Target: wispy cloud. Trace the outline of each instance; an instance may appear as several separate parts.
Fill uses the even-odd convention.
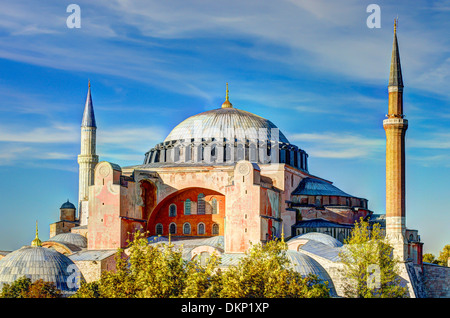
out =
[[[322,158],[349,159],[356,158],[376,158],[384,149],[385,141],[382,139],[369,138],[348,133],[343,133],[324,132],[320,133],[302,133],[289,136],[291,142],[294,141],[308,149],[308,154],[313,157]]]
[[[386,80],[390,50],[391,28],[386,19],[394,6],[383,2],[383,26],[381,30],[369,30],[365,24],[367,5],[355,0],[346,1],[345,5],[323,0],[313,2],[296,0],[271,2],[249,1],[215,1],[211,2],[197,1],[178,2],[175,7],[171,1],[130,1],[126,0],[102,1],[94,2],[79,1],[82,11],[82,29],[70,30],[65,27],[65,20],[68,15],[59,3],[52,2],[45,5],[19,1],[9,2],[0,13],[0,26],[11,33],[0,39],[0,57],[61,69],[90,72],[129,78],[180,93],[198,96],[208,101],[212,100],[209,83],[218,74],[202,69],[188,67],[215,51],[228,51],[240,55],[270,61],[283,65],[287,65],[297,72],[310,71],[313,64],[315,74],[340,76],[352,81],[380,82]],[[440,31],[439,25],[447,22],[442,18],[434,19],[432,27],[415,19],[416,11],[403,13],[400,39],[402,46],[402,57],[407,63],[408,85],[448,96],[445,87],[449,75],[448,54],[448,44]],[[189,42],[196,39],[223,39],[222,45],[215,43],[208,47]],[[240,39],[250,45],[244,46],[235,43],[234,39]],[[32,38],[16,34],[41,35]],[[273,54],[274,45],[281,54]],[[426,2],[421,2],[422,7],[427,7]],[[413,23],[422,27],[410,27]],[[447,8],[442,3],[438,8]],[[133,44],[126,47],[123,43]],[[79,45],[73,46],[75,40]]]

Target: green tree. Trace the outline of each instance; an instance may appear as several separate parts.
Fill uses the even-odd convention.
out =
[[[265,244],[259,244],[253,245],[243,258],[239,261],[238,265],[234,266],[223,272],[221,279],[222,288],[219,294],[220,297],[233,298],[298,298],[329,297],[329,290],[325,284],[321,282],[316,276],[311,275],[305,278],[290,267],[286,252],[287,248],[285,243],[280,241],[270,241]]]
[[[136,234],[134,238],[129,244],[125,255],[123,250],[118,250],[116,257],[116,270],[102,273],[100,280],[96,282],[84,283],[73,297],[85,298],[100,297],[110,298],[147,297],[184,297],[195,298],[206,297],[210,298],[217,297],[329,297],[329,290],[316,276],[303,277],[288,266],[288,260],[286,256],[286,244],[279,242],[270,242],[264,245],[254,245],[237,266],[232,266],[223,271],[219,268],[220,257],[214,253],[204,260],[196,259],[189,261],[185,261],[182,256],[182,248],[177,248],[172,244],[149,245],[146,239],[140,234]]]
[[[36,281],[32,283],[31,279],[24,276],[9,284],[4,284],[1,291],[0,298],[60,298],[62,294],[60,290],[57,288],[53,282],[46,282],[41,279]]]
[[[198,261],[186,262],[182,256],[182,249],[170,244],[153,245],[148,243],[142,233],[136,233],[133,239],[128,245],[127,251],[119,249],[115,257],[116,261],[116,270],[103,272],[98,282],[84,283],[73,297],[84,298],[98,297],[109,298],[130,298],[134,297],[143,298],[193,297],[212,297],[216,294],[210,286],[216,281],[211,278],[218,261],[214,256],[203,266]]]
[[[450,244],[446,244],[448,245],[445,245],[438,258],[439,264],[443,266],[448,266],[448,260],[450,256]]]
[[[379,224],[374,224],[371,230],[369,223],[361,218],[359,222],[355,222],[355,226],[351,233],[350,238],[345,241],[346,244],[344,250],[339,254],[344,267],[342,271],[344,295],[347,297],[366,298],[402,298],[407,297],[407,288],[400,285],[398,262],[392,255],[392,248],[385,239],[381,231]]]
[[[425,253],[424,255],[423,253],[423,262],[435,264],[439,263],[438,262],[433,254],[429,253]]]

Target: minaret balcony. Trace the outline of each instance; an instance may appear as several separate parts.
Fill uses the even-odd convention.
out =
[[[408,120],[403,118],[393,117],[392,118],[388,118],[384,120],[383,121],[383,126],[390,125],[406,126],[407,128],[408,124]]]

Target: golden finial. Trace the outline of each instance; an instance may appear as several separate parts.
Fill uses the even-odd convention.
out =
[[[90,80],[89,78],[88,83],[88,87],[90,88],[91,87]]]
[[[232,104],[229,101],[229,96],[228,83],[226,83],[226,99],[224,103],[222,104],[222,108],[232,108]]]
[[[398,16],[395,20],[394,18],[394,34],[396,34],[396,32],[398,21]]]
[[[41,247],[42,245],[42,243],[38,236],[38,223],[36,220],[36,235],[34,240],[32,241],[31,246],[36,247]]]
[[[226,83],[226,101],[229,101],[229,96],[228,83]]]

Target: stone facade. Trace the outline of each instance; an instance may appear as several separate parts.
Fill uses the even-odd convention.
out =
[[[446,267],[433,264],[423,263],[423,283],[427,298],[450,298],[450,267]]]

